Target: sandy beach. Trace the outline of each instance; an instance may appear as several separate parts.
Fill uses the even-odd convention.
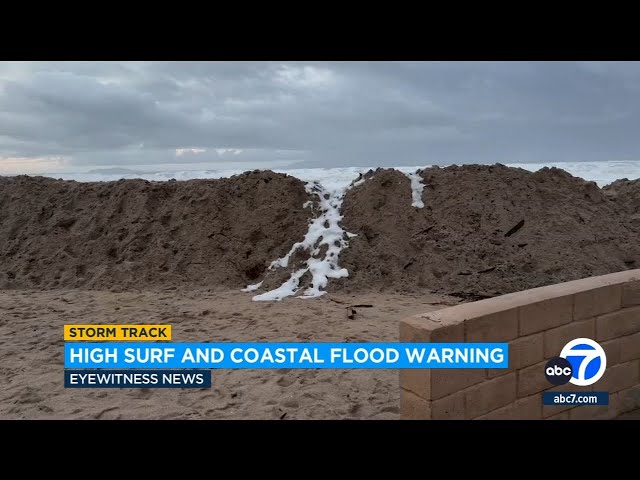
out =
[[[329,294],[317,299],[304,300],[292,298],[277,302],[252,302],[251,295],[237,291],[175,290],[124,292],[67,290],[39,291],[30,290],[0,291],[0,419],[399,419],[398,370],[273,369],[265,370],[213,370],[212,389],[65,389],[63,383],[63,325],[71,323],[153,323],[172,324],[174,341],[249,342],[373,342],[398,341],[398,320],[404,317],[458,303],[453,297],[425,294],[377,294],[349,295]],[[352,319],[347,317],[347,306],[360,304],[372,307],[357,307]]]

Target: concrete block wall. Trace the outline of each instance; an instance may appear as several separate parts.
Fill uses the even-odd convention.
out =
[[[402,320],[400,324],[400,342],[509,342],[509,369],[400,369],[401,403],[401,418],[408,419],[609,419],[640,407],[640,270],[632,270],[533,289],[417,315]],[[545,378],[544,367],[549,358],[559,355],[563,345],[580,336],[593,339],[603,346],[607,355],[607,368],[602,378],[592,386],[581,387],[570,384],[554,387]],[[542,391],[610,391],[610,404],[606,406],[542,406]]]

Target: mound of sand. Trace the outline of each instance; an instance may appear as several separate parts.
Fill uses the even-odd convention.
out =
[[[287,266],[267,272],[270,263],[282,257],[305,238],[309,224],[343,234],[349,247],[342,249],[336,271],[346,267],[349,277],[331,279],[327,290],[354,292],[374,291],[403,292],[428,290],[471,298],[486,297],[589,276],[636,268],[640,263],[639,223],[633,220],[640,210],[640,184],[621,180],[603,189],[557,168],[546,168],[535,173],[499,165],[490,166],[468,165],[421,170],[423,208],[413,207],[411,181],[405,174],[388,168],[371,171],[345,194],[339,228],[323,217],[317,198],[332,202],[330,195],[311,195],[301,180],[268,171],[255,171],[225,179],[155,182],[140,180],[84,183],[23,176],[0,179],[0,288],[97,288],[122,289],[185,285],[238,289],[264,280],[260,293],[277,287],[308,260],[308,252],[295,252]],[[327,253],[319,237],[311,247]],[[348,232],[358,235],[348,239]]]
[[[293,242],[301,240],[306,232],[309,213],[302,205],[310,199],[301,180],[267,171],[255,171],[225,179],[155,182],[140,180],[124,180],[113,182],[82,183],[27,176],[0,177],[0,287],[77,288],[142,288],[153,285],[197,284],[212,287],[242,287],[261,276],[272,260],[286,254]]]
[[[358,235],[341,255],[342,265],[348,269],[350,278],[335,283],[333,288],[351,290],[371,288],[382,290],[409,291],[423,288],[473,298],[497,295],[544,285],[634,268],[640,263],[640,245],[637,232],[628,225],[626,211],[594,183],[585,181],[557,168],[545,168],[535,173],[499,165],[490,166],[467,165],[442,168],[428,168],[420,172],[424,182],[423,209],[411,207],[410,180],[400,172],[380,169],[368,173],[366,182],[348,191],[343,206],[344,228]]]
[[[627,219],[632,223],[636,225],[640,225],[640,180],[630,180],[625,178],[616,181],[602,188],[604,194],[611,200],[617,204],[627,215]]]

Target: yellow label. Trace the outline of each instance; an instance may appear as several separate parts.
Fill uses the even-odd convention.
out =
[[[64,341],[93,341],[97,342],[106,341],[119,341],[124,340],[145,341],[172,340],[172,325],[135,325],[97,324],[83,325],[64,325]]]

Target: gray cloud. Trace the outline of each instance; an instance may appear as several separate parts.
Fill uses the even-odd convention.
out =
[[[66,170],[112,166],[145,165],[160,170],[167,164],[206,164],[211,168],[248,165],[277,166],[421,165],[439,163],[585,161],[640,158],[640,139],[635,126],[640,118],[640,62],[136,62],[0,62],[0,171],[24,168],[51,168],[51,162]]]

